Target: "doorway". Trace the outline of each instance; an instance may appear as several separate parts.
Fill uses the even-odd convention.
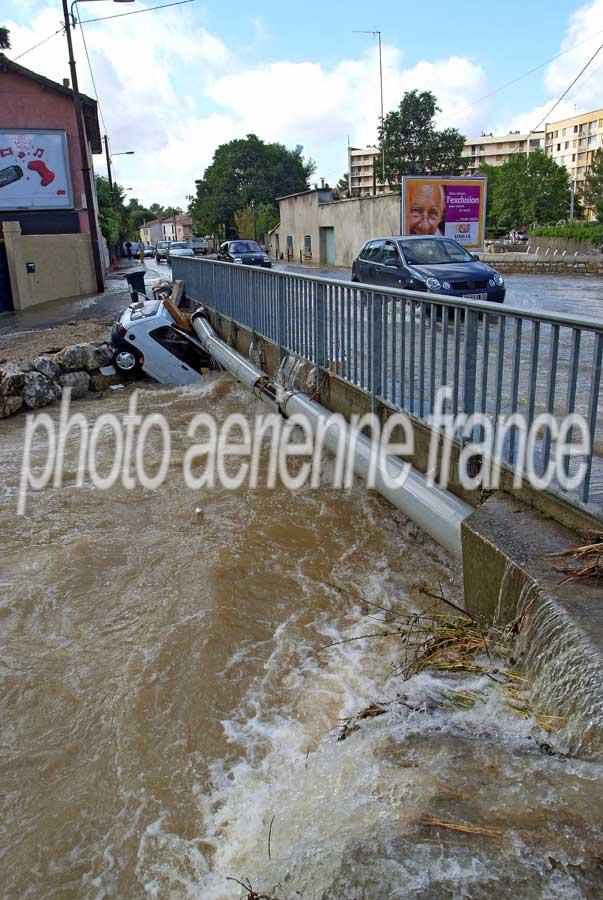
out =
[[[335,264],[335,242],[334,227],[319,227],[319,238],[320,264],[331,266]]]

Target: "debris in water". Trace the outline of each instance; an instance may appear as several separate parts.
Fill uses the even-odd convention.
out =
[[[248,878],[243,881],[236,878],[227,876],[226,880],[235,882],[243,888],[247,893],[243,896],[245,900],[278,900],[278,898],[264,893],[258,893],[254,891]]]
[[[479,826],[441,820],[429,815],[424,815],[415,821],[418,824],[429,827],[434,827],[446,829],[466,834],[477,835],[494,838],[500,838],[503,834],[503,830],[486,826]]]
[[[603,534],[592,534],[590,543],[558,553],[548,554],[551,558],[558,558],[569,557],[583,563],[577,566],[554,567],[556,571],[567,576],[559,583],[563,585],[578,580],[596,578],[603,578]]]
[[[457,676],[485,676],[500,687],[505,702],[510,711],[526,719],[532,719],[543,732],[552,733],[564,727],[568,717],[537,713],[524,693],[529,686],[525,677],[509,668],[513,663],[512,647],[516,630],[513,625],[502,628],[492,626],[486,631],[476,619],[468,616],[460,607],[443,597],[441,586],[439,594],[422,585],[421,592],[439,601],[443,601],[458,611],[459,615],[443,614],[432,610],[421,613],[408,614],[397,610],[394,604],[388,607],[363,599],[367,609],[371,607],[385,614],[379,622],[390,627],[386,630],[369,632],[323,646],[320,650],[353,641],[388,637],[398,639],[403,646],[403,657],[399,665],[394,667],[392,674],[401,674],[406,680],[426,670],[433,670]],[[476,691],[470,693],[448,687],[442,690],[441,698],[430,698],[433,706],[470,709],[487,698]],[[355,715],[344,720],[337,739],[340,742],[359,729],[360,720],[380,715],[386,711],[386,703],[372,705]],[[370,619],[377,618],[367,613]]]
[[[342,741],[346,739],[348,735],[358,730],[360,721],[367,718],[373,718],[381,715],[385,713],[386,709],[384,705],[380,705],[372,704],[352,717],[349,717],[344,720],[336,741]]]

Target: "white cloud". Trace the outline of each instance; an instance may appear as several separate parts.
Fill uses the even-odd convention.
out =
[[[114,161],[116,178],[144,202],[185,203],[184,197],[193,191],[195,180],[210,161],[217,142],[228,138],[231,124],[222,117],[198,115],[196,97],[212,73],[232,64],[230,53],[224,43],[195,24],[187,13],[180,10],[164,10],[125,18],[117,18],[83,26],[103,116],[113,152],[135,149],[135,157],[117,157]],[[26,25],[8,21],[12,47],[9,55],[13,58],[45,38],[61,25],[56,9],[49,7],[31,15]],[[69,74],[64,34],[59,34],[25,56],[18,62],[59,82]],[[88,67],[79,25],[73,33],[79,83],[82,91],[94,97],[94,89]],[[96,171],[105,172],[104,159],[97,156],[95,162]],[[82,20],[95,17],[83,4],[80,13]]]
[[[379,94],[379,69],[376,45],[363,49],[356,58],[341,59],[328,67],[312,61],[294,62],[283,60],[248,67],[241,64],[222,40],[202,29],[185,7],[85,25],[85,33],[100,100],[113,151],[135,150],[136,156],[115,158],[115,177],[143,202],[184,203],[220,143],[253,132],[266,140],[277,140],[291,146],[301,143],[318,164],[316,175],[334,183],[345,170],[347,138],[359,145],[375,142],[380,111]],[[406,89],[433,89],[445,116],[472,103],[487,90],[486,76],[480,65],[460,56],[422,62],[405,69],[402,52],[393,46],[383,45],[385,110],[395,107]],[[36,44],[61,25],[55,6],[28,13],[26,25],[8,22],[13,43],[12,57]],[[58,81],[69,75],[64,35],[60,34],[20,60],[23,64]],[[74,36],[81,90],[94,95],[79,27]],[[447,123],[465,129],[475,128],[484,109],[471,108]],[[91,6],[81,5],[81,19],[92,18]],[[104,172],[104,160],[95,157],[96,170]],[[264,27],[260,19],[254,22],[256,33]]]
[[[603,72],[603,48],[565,98],[551,111],[556,101],[560,97],[603,42],[603,0],[593,0],[593,2],[580,7],[570,16],[567,29],[561,42],[559,51],[562,55],[546,67],[543,80],[549,99],[535,107],[507,118],[498,131],[517,129],[524,131],[533,130],[540,121],[543,130],[545,121],[558,121],[602,106],[601,79]]]
[[[240,124],[243,134],[252,131],[267,139],[283,141],[288,144],[302,143],[320,165],[316,174],[335,181],[346,168],[346,138],[349,134],[351,144],[361,145],[375,142],[380,111],[379,70],[376,48],[353,60],[343,60],[328,69],[316,63],[282,61],[233,72],[212,78],[207,92],[217,104],[222,105]],[[395,47],[383,46],[385,112],[397,105],[403,93],[413,88],[434,90],[444,114],[470,103],[483,93],[487,86],[486,77],[481,67],[464,58],[454,57],[434,62],[422,62],[411,69],[404,69],[402,55]],[[456,120],[460,127],[470,123],[474,112],[468,111]]]

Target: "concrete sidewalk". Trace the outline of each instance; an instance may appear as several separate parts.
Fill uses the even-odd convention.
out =
[[[104,321],[115,319],[131,301],[125,275],[141,268],[140,262],[121,261],[117,266],[109,270],[105,277],[105,289],[103,293],[54,301],[19,311],[11,311],[0,314],[0,336],[55,328],[71,322],[94,319]],[[171,270],[169,266],[157,266],[153,259],[145,260],[145,285],[149,288],[161,278],[171,278]]]
[[[108,340],[112,324],[131,301],[125,274],[141,269],[140,263],[122,261],[107,273],[105,279],[105,289],[103,293],[54,301],[24,310],[7,312],[0,315],[0,361],[18,362],[36,355],[51,353],[73,344]],[[145,284],[147,291],[160,279],[171,279],[171,268],[167,266],[157,266],[153,258],[145,261]]]

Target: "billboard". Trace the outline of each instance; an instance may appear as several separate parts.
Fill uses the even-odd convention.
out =
[[[73,208],[73,199],[65,131],[47,130],[40,131],[26,130],[16,131],[0,128],[0,210],[60,209]]]
[[[484,240],[487,190],[487,179],[482,177],[405,176],[402,181],[402,235],[439,235],[454,239],[469,250],[482,249]]]

